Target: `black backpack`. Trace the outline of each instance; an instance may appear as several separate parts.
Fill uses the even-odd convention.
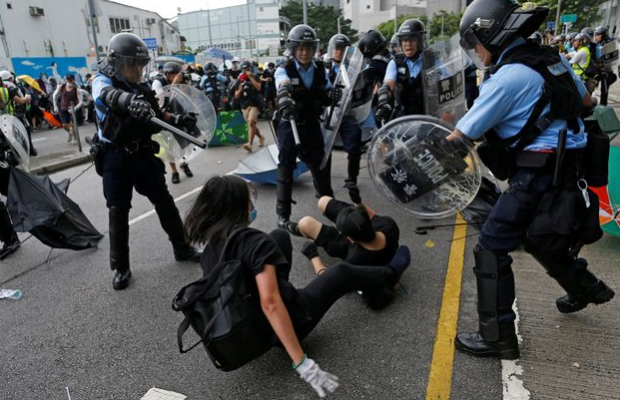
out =
[[[261,308],[257,287],[250,271],[238,260],[224,260],[228,245],[240,230],[236,230],[229,235],[223,247],[219,262],[209,270],[208,274],[201,279],[182,288],[172,301],[172,309],[183,312],[185,318],[179,326],[177,336],[180,353],[186,353],[202,342],[215,367],[224,371],[232,371],[265,353],[276,343],[276,337]],[[200,337],[199,341],[187,349],[183,349],[182,337],[190,325]]]

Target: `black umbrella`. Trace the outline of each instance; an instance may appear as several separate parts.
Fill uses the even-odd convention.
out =
[[[16,231],[23,232],[29,232],[45,244],[53,248],[65,248],[75,250],[80,250],[95,247],[103,235],[99,233],[86,217],[78,205],[71,200],[66,194],[69,182],[66,180],[57,185],[52,182],[48,176],[37,176],[29,174],[16,168],[10,168],[10,175],[7,200],[7,206]]]

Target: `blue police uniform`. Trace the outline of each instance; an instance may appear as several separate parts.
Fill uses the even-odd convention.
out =
[[[482,325],[484,313],[491,319],[496,317],[499,322],[513,321],[515,317],[512,307],[515,297],[514,281],[509,253],[526,241],[528,229],[538,212],[541,199],[551,189],[553,173],[548,164],[536,167],[519,166],[509,181],[510,186],[501,196],[493,208],[480,233],[478,244],[482,249],[495,255],[497,271],[496,282],[496,299],[490,299],[490,310],[479,306]],[[505,64],[480,85],[480,95],[466,115],[459,121],[456,128],[471,139],[478,140],[492,128],[501,139],[509,139],[521,131],[542,94],[544,79],[539,73],[521,63]],[[587,145],[587,139],[582,121],[573,130],[565,120],[556,119],[524,149],[526,153],[548,154],[554,152],[557,146],[559,132],[565,128],[568,132],[566,148],[576,154]],[[580,100],[585,94],[586,89],[564,58],[561,65],[572,78],[578,88]],[[567,261],[563,272],[565,278],[554,276],[560,283],[569,281],[568,276],[577,275],[577,266]],[[501,54],[497,64],[502,63],[502,57],[512,49],[525,43],[525,39],[519,38],[509,45]],[[496,272],[485,271],[478,264],[490,265],[477,259],[477,275]],[[557,258],[568,257],[568,248],[565,252],[556,253]],[[547,105],[542,112],[542,117],[549,114],[551,106]],[[479,286],[478,292],[487,290]]]
[[[396,108],[395,117],[407,115],[421,115],[425,114],[425,99],[422,82],[422,72],[424,64],[423,58],[420,55],[414,59],[407,58],[404,54],[397,54],[394,59],[389,62],[384,79],[384,85],[390,81],[395,83],[399,88],[395,102]]]
[[[331,160],[325,168],[320,168],[324,153],[324,144],[319,119],[327,100],[327,92],[331,87],[324,65],[319,61],[313,61],[305,68],[293,59],[276,69],[275,74],[276,87],[280,89],[283,83],[288,82],[292,90],[291,95],[295,103],[296,124],[298,129],[301,151],[296,146],[290,121],[281,119],[277,127],[277,137],[279,150],[277,215],[288,221],[291,212],[293,171],[296,167],[296,161],[297,157],[307,164],[312,174],[317,196],[333,196],[330,173],[331,169]]]
[[[116,111],[108,107],[103,99],[104,91],[113,88],[138,95],[143,95],[157,114],[162,115],[153,93],[147,84],[127,84],[100,73],[93,79],[92,90],[98,121],[98,140],[95,161],[96,170],[103,180],[103,190],[109,212],[110,264],[111,269],[121,273],[129,270],[129,229],[128,218],[134,187],[136,192],[148,198],[154,206],[163,229],[168,235],[173,246],[175,259],[197,261],[198,253],[186,240],[182,221],[173,198],[168,191],[165,179],[165,165],[155,154],[157,145],[151,139],[151,135],[159,131],[154,125],[136,120],[125,112]]]

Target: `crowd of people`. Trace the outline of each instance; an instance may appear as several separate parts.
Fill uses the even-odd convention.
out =
[[[114,36],[91,84],[98,124],[93,151],[109,213],[110,265],[114,290],[127,289],[131,278],[128,219],[133,189],[153,202],[162,227],[171,242],[176,261],[200,262],[207,278],[219,261],[239,260],[248,273],[263,315],[271,328],[274,342],[279,342],[291,358],[294,370],[322,397],[338,387],[338,380],[305,354],[300,342],[318,323],[331,306],[347,292],[359,290],[370,308],[381,309],[392,302],[410,257],[395,219],[377,214],[362,201],[358,180],[363,145],[361,121],[346,116],[339,130],[347,157],[346,187],[350,203],[333,198],[331,154],[326,151],[321,125],[325,109],[339,105],[344,94],[338,79],[346,48],[355,44],[343,34],[334,35],[323,60],[318,60],[319,40],[315,30],[306,24],[291,28],[287,41],[290,58],[277,67],[270,63],[264,71],[251,61],[232,60],[232,66],[166,63],[151,77],[144,73],[150,59],[146,45],[134,34],[122,33]],[[478,297],[479,330],[456,335],[455,347],[468,354],[515,360],[520,354],[514,323],[515,286],[510,253],[522,245],[567,293],[555,302],[559,311],[566,314],[613,299],[614,291],[587,269],[587,260],[577,257],[585,236],[586,207],[559,207],[552,218],[573,221],[577,229],[568,240],[555,226],[531,227],[546,210],[541,204],[582,201],[584,188],[577,184],[588,179],[584,159],[589,142],[581,116],[593,106],[591,81],[600,82],[601,70],[591,76],[589,64],[597,64],[597,47],[590,47],[590,37],[601,47],[610,39],[603,28],[577,34],[569,40],[572,52],[553,38],[558,50],[541,44],[543,39],[532,35],[549,15],[546,7],[523,8],[514,0],[476,0],[467,7],[460,24],[461,45],[470,58],[472,67],[485,73],[480,86],[477,78],[464,80],[469,87],[468,111],[445,140],[458,150],[461,143],[486,139],[487,151],[480,145],[480,158],[495,175],[508,180],[509,189],[499,197],[482,228],[474,252]],[[165,183],[163,163],[151,136],[162,129],[150,123],[154,116],[190,132],[196,126],[196,117],[157,101],[155,93],[175,84],[190,84],[203,91],[216,110],[241,110],[249,126],[249,141],[243,148],[252,153],[255,138],[262,147],[265,139],[257,124],[258,114],[273,114],[279,151],[276,199],[277,230],[267,233],[248,227],[257,217],[255,188],[235,175],[209,178],[183,221]],[[373,96],[373,115],[378,127],[403,116],[427,114],[423,77],[426,28],[421,20],[404,20],[390,43],[378,30],[365,31],[355,45],[365,57],[363,69]],[[293,172],[299,159],[306,163],[311,173],[319,211],[336,225],[323,224],[310,215],[293,221]],[[303,289],[296,289],[289,280],[293,256],[291,236],[306,239],[301,253],[311,261],[317,277]],[[65,125],[68,104],[80,100],[70,76],[52,92],[61,94],[53,103]],[[343,262],[329,266],[319,258],[319,247]],[[18,104],[31,102],[32,97],[13,92]],[[565,146],[558,141],[564,131],[568,137]],[[613,73],[603,79],[613,84]],[[190,176],[189,165],[179,165]],[[193,246],[206,245],[204,253]],[[65,127],[71,139],[71,125]]]

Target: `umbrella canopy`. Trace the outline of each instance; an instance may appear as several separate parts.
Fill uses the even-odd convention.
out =
[[[240,161],[237,169],[232,173],[252,182],[277,185],[278,181],[277,176],[277,171],[279,150],[276,144],[272,144],[258,152],[252,154]],[[304,162],[298,161],[296,169],[294,170],[293,177],[295,180],[309,169]]]
[[[96,246],[103,236],[94,227],[83,213],[79,206],[70,199],[65,193],[68,188],[68,182],[63,182],[57,186],[52,182],[48,176],[35,176],[14,168],[10,168],[10,175],[7,202],[7,206],[16,231],[29,232],[45,244],[53,248],[63,248],[77,250],[82,250]],[[58,187],[63,186],[64,191]]]
[[[204,57],[222,60],[232,60],[234,57],[231,53],[223,49],[215,47],[210,47],[203,51],[202,54]]]
[[[597,195],[599,199],[599,221],[603,231],[618,237],[620,237],[620,159],[620,149],[612,144],[610,149],[609,168],[609,184],[603,187],[591,188]]]
[[[42,89],[40,87],[38,82],[34,79],[28,75],[19,75],[21,76],[17,76],[17,79],[22,81],[32,87],[40,93],[42,93]]]
[[[216,129],[211,140],[208,144],[208,147],[214,147],[228,145],[239,145],[248,142],[248,126],[241,112],[239,111],[220,111],[217,115]]]

